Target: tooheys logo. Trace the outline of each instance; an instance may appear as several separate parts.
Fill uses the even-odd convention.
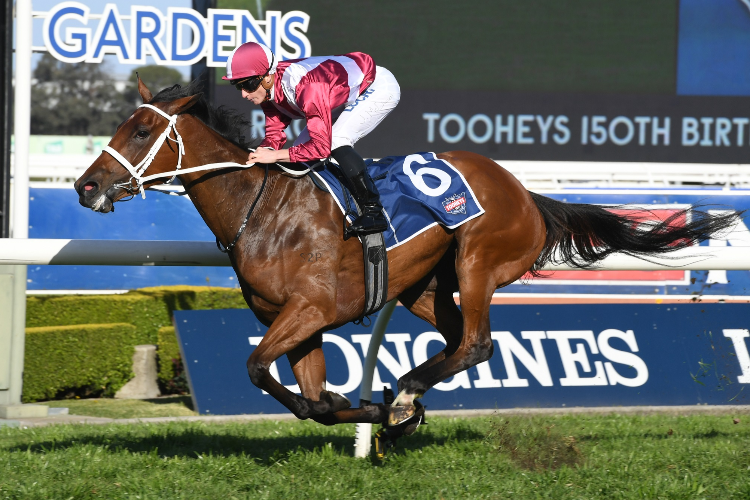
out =
[[[442,202],[442,204],[447,213],[454,214],[459,214],[457,213],[466,214],[466,209],[465,207],[466,203],[465,192],[461,192],[463,193],[453,195]]]

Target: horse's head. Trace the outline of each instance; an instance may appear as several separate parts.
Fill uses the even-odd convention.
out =
[[[200,99],[201,94],[178,98],[168,102],[152,103],[153,97],[148,88],[138,78],[138,90],[145,104],[150,103],[155,108],[140,107],[118,127],[107,147],[79,179],[75,182],[74,187],[79,196],[80,204],[95,211],[106,213],[114,210],[113,203],[136,193],[140,187],[140,182],[131,170],[138,169],[140,176],[173,171],[177,165],[180,155],[179,148],[169,119],[164,116],[174,117],[187,110]],[[146,186],[162,183],[165,179],[158,179],[146,183]],[[169,134],[166,140],[161,137],[165,134]]]

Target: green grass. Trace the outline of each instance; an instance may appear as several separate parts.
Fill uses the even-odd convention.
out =
[[[547,498],[750,499],[750,418],[742,414],[740,424],[734,424],[731,416],[666,417],[662,416],[578,416],[501,419],[496,417],[467,419],[433,418],[413,436],[400,440],[398,449],[381,464],[351,458],[354,428],[350,425],[327,428],[310,422],[264,422],[220,425],[184,422],[153,425],[61,426],[25,429],[0,429],[0,498],[34,499],[39,498],[128,498],[155,499],[188,498],[350,499],[403,498]]]
[[[192,409],[192,404],[189,396],[177,396],[146,400],[89,399],[75,399],[52,401],[48,401],[41,403],[50,407],[68,407],[70,415],[79,415],[120,419],[122,418],[172,417],[198,415]]]

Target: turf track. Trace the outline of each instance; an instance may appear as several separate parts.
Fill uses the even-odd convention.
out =
[[[34,429],[0,429],[0,498],[222,498],[348,498],[671,498],[750,498],[750,413],[736,415],[672,417],[664,416],[573,416],[517,418],[484,417],[469,419],[434,418],[413,437],[400,441],[400,448],[383,463],[351,458],[353,426],[327,428],[308,422],[265,422],[217,425],[184,422],[156,425],[56,426]]]

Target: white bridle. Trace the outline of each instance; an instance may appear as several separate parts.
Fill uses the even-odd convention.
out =
[[[181,170],[181,160],[185,152],[183,140],[176,128],[176,122],[179,115],[169,115],[155,106],[148,104],[143,104],[138,108],[149,108],[168,120],[168,125],[154,143],[148,153],[135,167],[116,150],[108,146],[102,148],[119,162],[132,175],[128,181],[114,185],[114,187],[123,188],[132,193],[134,190],[140,191],[143,199],[145,199],[144,184],[159,178],[172,177],[165,184],[171,184],[178,174],[185,174],[194,172],[224,168],[250,168],[255,164],[243,164],[232,162],[213,163]],[[178,159],[176,169],[173,171],[144,176],[159,150],[167,139],[177,143],[178,151]],[[295,176],[305,175],[310,169],[303,171],[295,171],[279,165],[285,172]],[[175,140],[169,137],[170,131],[174,131]],[[136,187],[132,185],[132,180],[136,180]]]

